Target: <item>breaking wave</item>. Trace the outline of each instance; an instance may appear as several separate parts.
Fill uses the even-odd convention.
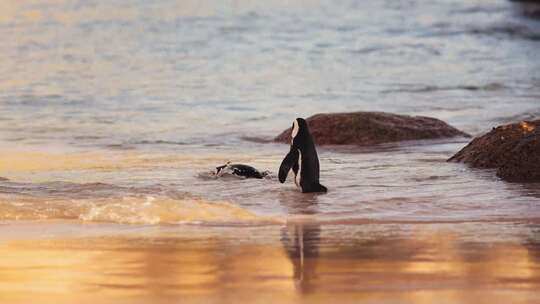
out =
[[[259,216],[248,210],[224,201],[210,201],[199,198],[174,199],[161,196],[128,196],[126,197],[86,200],[45,200],[33,198],[22,198],[15,200],[10,200],[3,197],[0,201],[0,220],[80,220],[90,222],[105,222],[127,224],[232,224],[256,224],[273,223],[272,219]]]
[[[138,188],[130,188],[101,183],[80,184],[59,182],[36,184],[4,182],[0,187],[0,220],[80,220],[90,222],[106,222],[126,224],[257,224],[273,223],[273,219],[260,216],[248,210],[229,202],[223,201],[213,201],[159,186]]]

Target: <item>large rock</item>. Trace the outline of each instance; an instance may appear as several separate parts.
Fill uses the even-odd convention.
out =
[[[410,116],[379,112],[353,112],[346,113],[317,114],[308,118],[307,121],[312,135],[316,144],[321,145],[357,145],[366,146],[383,143],[408,140],[433,139],[461,136],[469,137],[469,135],[451,126],[440,120],[434,118],[419,116]],[[278,142],[290,142],[291,128],[289,128],[273,139]]]
[[[475,139],[455,155],[448,160],[452,161],[466,163],[475,168],[498,168],[497,175],[502,178],[509,181],[531,182],[540,181],[540,120],[535,120],[505,125],[495,128],[486,134]]]

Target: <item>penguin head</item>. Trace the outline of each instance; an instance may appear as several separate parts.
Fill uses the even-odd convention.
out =
[[[231,163],[229,160],[225,165],[220,166],[216,167],[216,172],[215,170],[214,175],[219,176],[220,176],[224,174],[226,170],[225,169],[229,168]]]
[[[298,139],[302,138],[309,134],[309,130],[307,124],[307,122],[302,118],[298,118],[294,120],[292,128],[291,137],[291,144],[293,144],[298,141]]]

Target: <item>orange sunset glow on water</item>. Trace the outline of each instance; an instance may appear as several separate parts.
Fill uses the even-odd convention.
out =
[[[0,281],[0,304],[268,304],[371,304],[540,304],[540,2],[533,0],[284,0],[262,1],[236,0],[0,0]]]
[[[537,291],[540,284],[540,264],[538,244],[519,244],[509,241],[502,241],[491,244],[462,241],[443,227],[436,233],[431,226],[415,226],[411,235],[404,237],[391,231],[396,227],[386,227],[389,231],[374,232],[370,226],[349,228],[355,233],[364,234],[368,239],[339,239],[334,234],[338,226],[321,227],[316,225],[290,224],[286,228],[268,227],[240,229],[236,228],[211,228],[203,235],[197,235],[196,229],[164,228],[141,234],[127,230],[125,234],[114,236],[95,236],[3,241],[0,251],[3,257],[0,266],[2,301],[8,303],[24,303],[38,299],[43,303],[89,303],[93,301],[108,303],[167,303],[181,299],[182,303],[235,303],[242,302],[319,303],[331,300],[343,303],[356,303],[361,300],[370,303],[473,303],[506,302],[535,303],[539,300]],[[239,241],[235,239],[246,237],[250,240]],[[364,231],[372,231],[369,237]]]

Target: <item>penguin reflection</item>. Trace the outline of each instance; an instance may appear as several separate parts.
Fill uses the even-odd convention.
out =
[[[320,224],[314,222],[300,221],[290,222],[282,229],[282,234],[281,241],[292,264],[293,268],[293,276],[296,288],[299,292],[308,293],[315,290],[316,272],[317,261],[319,256],[320,234]],[[289,214],[294,215],[307,215],[316,213],[317,201],[316,195],[303,195],[299,193],[287,194],[281,195],[280,200],[283,206],[287,209]]]

